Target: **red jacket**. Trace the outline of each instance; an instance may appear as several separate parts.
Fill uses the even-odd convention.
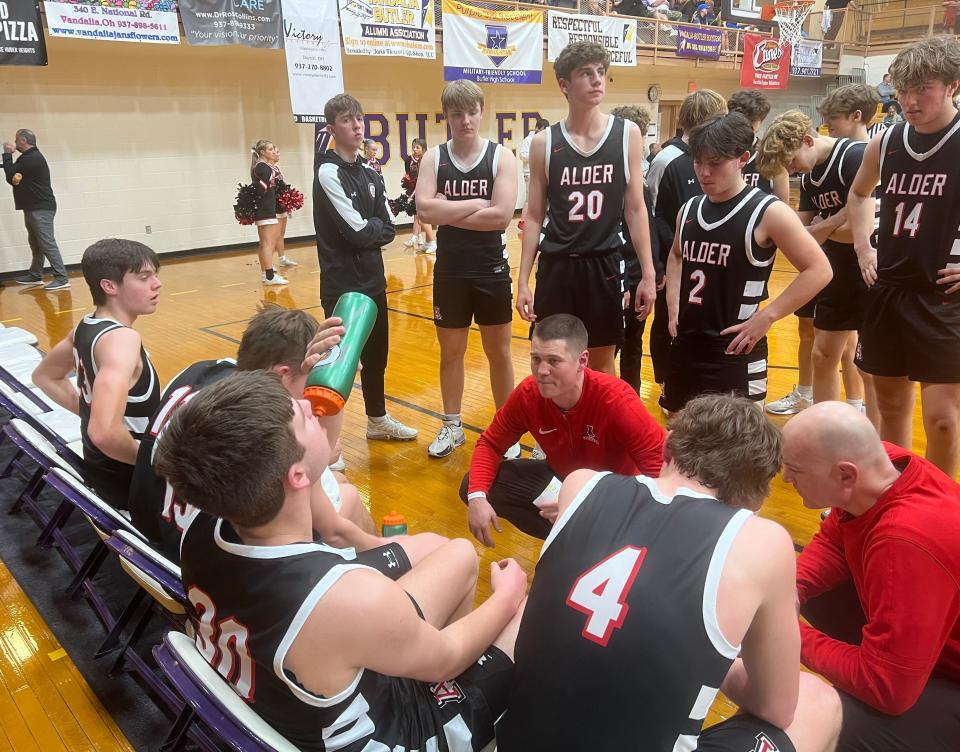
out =
[[[611,471],[620,474],[658,476],[663,459],[664,431],[648,412],[637,395],[625,381],[607,374],[585,369],[583,390],[579,401],[573,409],[563,413],[552,400],[543,398],[533,376],[528,376],[516,388],[478,440],[470,465],[469,494],[488,493],[499,469],[503,453],[529,431],[545,453],[550,466],[562,480],[573,470],[584,468]]]
[[[860,646],[849,645],[834,639],[808,625],[801,624],[803,663],[849,694],[889,716],[902,714],[915,704],[932,673],[960,681],[960,486],[929,462],[897,446],[884,443],[889,456],[902,474],[869,511],[858,518],[836,508],[798,558],[797,575],[798,596],[802,603],[852,578],[866,617]]]

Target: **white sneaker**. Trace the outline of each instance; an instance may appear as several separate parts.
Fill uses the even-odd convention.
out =
[[[537,460],[545,460],[546,456],[544,452],[541,447],[537,444],[532,451],[531,458]]]
[[[411,236],[411,238],[404,242],[404,246],[409,248],[418,246],[420,243],[420,238],[419,234]]]
[[[327,467],[332,471],[343,472],[345,469],[345,463],[342,453],[340,458],[334,462],[330,463]]]
[[[368,417],[367,435],[367,439],[393,440],[398,440],[407,441],[415,439],[418,435],[418,431],[401,423],[387,413],[383,418],[375,419]]]
[[[262,284],[266,285],[275,286],[280,286],[288,284],[288,280],[277,272],[275,272],[272,279],[267,279],[265,272],[262,275]]]
[[[812,398],[803,396],[795,386],[792,391],[779,400],[766,404],[765,408],[767,412],[777,415],[793,415],[812,405]]]
[[[462,426],[449,423],[444,423],[433,442],[427,447],[428,455],[435,458],[441,458],[450,455],[456,447],[462,446],[465,442],[465,435]]]
[[[284,267],[294,267],[298,266],[298,262],[286,256],[279,256],[279,266]]]
[[[518,459],[521,455],[521,448],[519,442],[509,447],[503,455],[505,459]]]
[[[437,247],[436,241],[428,241],[423,246],[418,249],[418,253],[422,253],[426,254],[431,253],[436,253]]]

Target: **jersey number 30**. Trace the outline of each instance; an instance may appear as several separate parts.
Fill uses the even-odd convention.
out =
[[[567,605],[588,617],[582,632],[583,637],[606,648],[614,629],[622,626],[629,610],[625,601],[645,557],[646,549],[627,546],[605,558],[582,574],[575,582],[566,600]]]
[[[254,665],[248,646],[249,630],[233,618],[217,619],[216,607],[208,595],[194,585],[188,592],[188,598],[193,606],[197,618],[196,629],[196,641],[198,649],[210,665],[228,681],[242,698],[248,701],[253,701],[255,684]]]

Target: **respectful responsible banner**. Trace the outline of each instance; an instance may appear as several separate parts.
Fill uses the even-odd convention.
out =
[[[279,49],[284,45],[280,0],[181,0],[179,7],[187,42],[192,45],[213,46],[237,44],[250,47]]]
[[[543,11],[495,11],[476,7],[452,0],[444,0],[442,5],[444,40],[444,80],[467,79],[482,83],[540,84],[542,75],[542,41]]]
[[[436,59],[434,4],[432,0],[340,0],[340,20],[345,51],[348,55],[393,56],[424,59]]]
[[[42,66],[48,63],[38,0],[1,0],[0,5],[0,65],[15,65]]]
[[[550,10],[548,14],[548,61],[553,62],[570,42],[585,40],[597,42],[606,48],[611,58],[611,66],[637,66],[636,56],[637,20],[626,20],[617,18],[582,15],[572,15]]]
[[[820,77],[822,73],[823,43],[819,41],[812,41],[802,40],[792,48],[790,75],[806,77]]]
[[[715,60],[719,60],[721,55],[723,32],[719,29],[696,25],[680,25],[676,27],[677,33],[677,56]]]
[[[295,122],[324,122],[323,113],[324,105],[330,98],[344,91],[340,41],[337,22],[337,0],[284,0],[283,13],[284,40],[292,109]]]
[[[744,35],[744,50],[740,83],[741,87],[759,89],[786,89],[789,73],[790,45],[780,47],[777,40],[760,35],[748,33]]]
[[[95,4],[54,2],[46,1],[45,6],[48,29],[51,36],[62,37],[165,44],[179,44],[180,38],[175,2],[150,3],[148,7],[131,7],[137,3],[129,3],[124,7]]]

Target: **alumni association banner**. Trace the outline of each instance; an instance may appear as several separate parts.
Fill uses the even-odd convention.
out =
[[[424,59],[436,59],[434,4],[432,0],[339,0],[340,18],[344,47],[347,55],[396,56]]]
[[[791,53],[790,44],[781,48],[777,40],[765,36],[747,33],[743,38],[744,48],[740,84],[742,88],[765,89],[784,89],[787,85]]]
[[[540,84],[542,75],[542,45],[543,11],[494,11],[469,5],[453,0],[442,0],[444,43],[444,80],[468,79],[480,83]]]
[[[256,48],[280,49],[283,43],[280,0],[180,0],[180,14],[188,44],[203,46],[240,45]]]
[[[47,56],[38,0],[0,0],[0,65],[19,65],[40,66],[47,65]]]
[[[337,0],[284,0],[283,9],[284,42],[293,115],[296,122],[323,122],[323,108],[326,101],[343,91],[343,79],[340,40],[337,23]]]
[[[585,40],[597,42],[606,48],[611,58],[611,66],[636,66],[637,21],[617,18],[582,15],[572,15],[551,10],[548,14],[548,61],[555,61],[564,47],[571,42]]]

